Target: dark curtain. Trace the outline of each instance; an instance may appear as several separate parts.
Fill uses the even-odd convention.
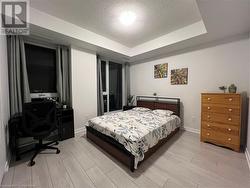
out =
[[[125,63],[125,69],[124,73],[125,71],[125,77],[124,75],[125,81],[125,85],[124,89],[125,87],[125,93],[124,91],[125,97],[124,96],[126,104],[127,105],[128,105],[127,102],[129,100],[127,100],[130,95],[130,65],[129,63]]]
[[[59,97],[59,102],[63,104],[65,104],[69,106],[72,106],[71,84],[71,65],[70,50],[68,47],[62,46],[58,46],[57,49],[57,90]]]
[[[101,62],[100,58],[97,55],[97,115],[100,116],[104,114],[104,108],[103,95],[102,80]]]
[[[9,79],[10,101],[10,111],[11,115],[22,112],[22,107],[23,103],[30,102],[31,102],[30,90],[29,87],[27,71],[25,51],[24,42],[23,38],[21,36],[11,35],[12,36],[8,36],[7,41],[8,53],[8,57]]]

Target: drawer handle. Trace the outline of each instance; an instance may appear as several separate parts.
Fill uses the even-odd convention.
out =
[[[231,112],[234,110],[230,108],[229,107],[228,111]]]
[[[206,99],[209,101],[212,99],[209,97]]]
[[[233,139],[229,138],[228,137],[228,141],[231,141]]]
[[[212,109],[210,108],[212,107],[207,107],[208,110]]]
[[[210,115],[208,115],[207,118],[210,119]]]
[[[210,133],[205,134],[208,136],[210,136]]]
[[[210,127],[210,124],[207,124],[207,127]]]
[[[230,128],[228,128],[228,131],[232,131],[232,129]]]
[[[232,118],[228,118],[228,121],[232,121]]]
[[[233,99],[231,98],[227,99],[231,102]]]

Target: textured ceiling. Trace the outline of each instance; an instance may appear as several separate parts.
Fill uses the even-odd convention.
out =
[[[31,9],[31,32],[32,36],[55,41],[59,44],[69,45],[95,53],[118,62],[130,62],[134,63],[143,62],[147,60],[167,56],[185,51],[191,50],[241,39],[246,37],[249,38],[250,26],[250,0],[198,0],[194,1],[188,0],[139,0],[135,1],[107,0],[79,0],[75,1],[57,0],[31,0],[31,5],[36,9]],[[121,6],[122,2],[126,2],[126,8],[128,4],[133,5],[138,12],[136,13],[141,16],[140,20],[148,18],[149,13],[145,10],[149,10],[153,16],[155,21],[153,22],[151,17],[146,21],[151,23],[141,26],[138,22],[134,25],[140,26],[136,32],[135,28],[126,31],[125,28],[117,27],[113,27],[117,21],[117,16],[113,15],[119,15],[119,10],[124,9],[125,5]],[[205,25],[206,34],[197,34],[201,28],[194,28],[190,30],[186,30],[182,21],[191,16],[189,14],[183,16],[187,10],[188,5],[192,5],[193,9],[192,15],[195,11],[198,18],[202,17],[201,23]],[[77,20],[93,28],[98,27],[105,28],[107,34],[102,30],[95,29],[98,36],[92,32],[88,32],[84,29],[94,30],[81,25],[82,29],[64,21],[67,21],[79,26],[76,22]],[[177,17],[171,17],[162,16],[167,9],[163,6],[167,6],[170,12],[176,13]],[[172,3],[174,7],[178,4],[183,7],[176,12],[174,8],[170,8]],[[168,19],[169,23],[162,24],[156,23],[163,19]],[[68,15],[75,17],[76,13],[83,16],[76,16],[76,19],[69,21]],[[181,20],[182,24],[176,22],[178,16],[182,16]],[[97,11],[96,7],[99,2],[102,8]],[[62,21],[55,18],[59,17],[58,12],[60,12]],[[187,24],[189,28],[193,25],[191,21]],[[147,41],[162,35],[163,36],[154,40]],[[79,8],[80,6],[83,13],[79,13]],[[138,46],[132,46],[145,42],[147,42]],[[179,28],[183,28],[177,31],[170,32]],[[113,40],[99,36],[101,35],[105,36]],[[157,7],[163,11],[159,12],[156,8]],[[58,11],[53,12],[52,9],[58,9]],[[109,19],[105,23],[101,20]],[[158,14],[159,20],[154,16]],[[98,25],[97,19],[102,24]],[[122,43],[133,48],[126,47]],[[95,17],[86,16],[90,14]],[[171,23],[176,25],[170,27]],[[145,34],[151,32],[150,36]],[[89,21],[94,20],[95,24]],[[191,38],[184,38],[188,35]],[[121,41],[117,44],[115,41]],[[156,25],[160,25],[157,29]],[[113,2],[112,6],[109,4]],[[133,9],[131,7],[126,9]],[[165,29],[158,29],[160,27]]]
[[[201,20],[200,13],[195,0],[31,0],[31,6],[46,13],[54,16],[84,28],[118,42],[129,47],[133,47],[140,44],[161,36]],[[137,15],[136,23],[131,26],[125,27],[120,24],[118,20],[120,13],[125,10],[133,10]]]

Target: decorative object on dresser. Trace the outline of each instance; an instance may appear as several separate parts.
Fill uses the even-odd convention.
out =
[[[233,84],[231,84],[228,88],[229,93],[236,93],[237,89],[237,87]]]
[[[221,86],[218,88],[224,92],[222,93],[225,93],[227,88],[226,86]]]
[[[234,94],[228,93],[224,94],[220,93],[202,93],[201,96],[201,136],[200,138],[202,142],[209,142],[218,145],[230,148],[234,150],[239,152],[242,144],[241,134],[244,122],[244,117],[243,112],[244,114],[243,103],[243,94]]]

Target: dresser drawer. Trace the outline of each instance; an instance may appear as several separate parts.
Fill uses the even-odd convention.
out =
[[[235,106],[240,106],[240,95],[234,94],[228,94],[224,95],[216,94],[218,95],[214,94],[202,94],[202,103],[205,104],[220,104],[232,106],[232,105]]]
[[[211,113],[204,113],[206,112],[202,113],[202,121],[213,122],[228,124],[234,125],[236,126],[240,126],[240,116],[227,114]]]
[[[204,121],[202,121],[202,129],[210,130],[223,133],[225,134],[239,136],[239,127],[231,125],[221,124],[217,123],[213,123]]]
[[[215,143],[227,144],[238,145],[240,144],[240,137],[238,136],[231,135],[225,134],[210,130],[204,129],[202,129],[202,135],[201,135],[203,140],[206,140],[211,141]]]
[[[215,104],[203,104],[202,107],[202,112],[206,112],[219,113],[227,114],[232,115],[230,114],[234,115],[238,115],[239,117],[240,113],[240,108],[236,106],[227,106]]]

